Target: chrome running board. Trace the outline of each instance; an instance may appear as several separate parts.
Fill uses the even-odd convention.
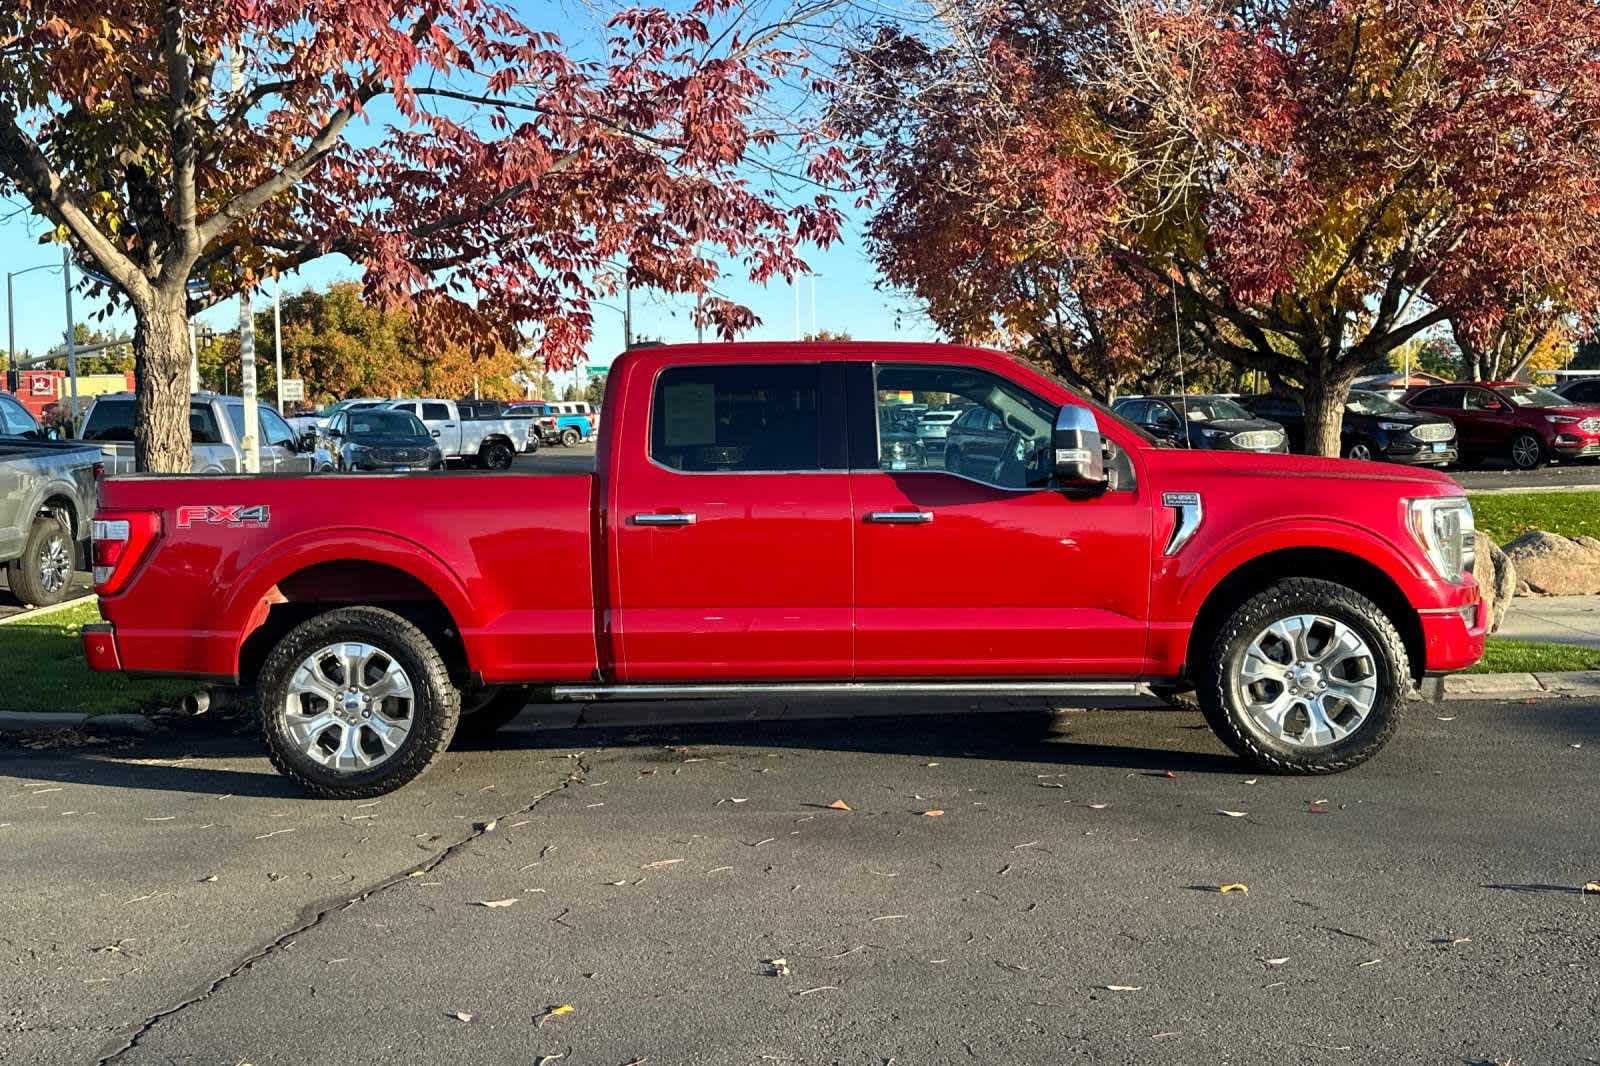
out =
[[[954,682],[920,682],[886,681],[882,682],[784,682],[780,683],[557,685],[552,690],[553,699],[574,701],[695,699],[761,696],[796,696],[803,695],[854,696],[914,695],[919,696],[1133,696],[1145,693],[1145,686],[1139,682],[995,681]]]

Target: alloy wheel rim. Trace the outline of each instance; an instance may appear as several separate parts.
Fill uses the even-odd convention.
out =
[[[1370,451],[1365,445],[1357,444],[1350,449],[1350,458],[1356,460],[1368,460],[1371,458]]]
[[[300,752],[325,768],[338,773],[355,773],[372,769],[391,759],[409,736],[414,720],[415,703],[413,686],[404,668],[386,651],[368,643],[355,641],[326,645],[307,656],[293,672],[278,716],[285,732]]]
[[[62,535],[56,534],[49,537],[39,550],[39,574],[42,586],[45,592],[53,594],[62,590],[66,587],[70,579],[72,563],[65,539]]]
[[[1537,460],[1539,449],[1539,445],[1533,438],[1525,436],[1517,439],[1513,445],[1513,459],[1516,465],[1524,468],[1531,467]]]
[[[1249,726],[1268,739],[1300,749],[1325,748],[1347,738],[1361,727],[1373,710],[1379,695],[1378,661],[1366,639],[1351,626],[1324,614],[1298,614],[1277,620],[1264,627],[1235,657],[1229,672],[1234,705],[1242,711]]]

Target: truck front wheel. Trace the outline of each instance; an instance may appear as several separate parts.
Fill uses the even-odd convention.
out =
[[[1307,774],[1333,773],[1356,766],[1377,752],[1397,728],[1411,685],[1406,648],[1392,621],[1376,604],[1352,589],[1330,581],[1294,577],[1277,582],[1243,602],[1222,625],[1196,675],[1203,714],[1220,739],[1249,762],[1271,772]]]
[[[353,607],[333,610],[298,625],[277,643],[262,666],[258,686],[261,721],[271,761],[284,775],[318,797],[334,799],[368,798],[393,791],[417,777],[445,751],[455,731],[460,700],[437,648],[419,628],[397,614],[377,608]]]
[[[582,436],[579,430],[573,427],[569,427],[561,432],[560,440],[563,447],[571,448],[576,446],[581,442]]]

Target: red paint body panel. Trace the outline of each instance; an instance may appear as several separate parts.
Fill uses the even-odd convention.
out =
[[[124,670],[233,678],[238,670],[238,651],[262,601],[273,598],[280,583],[318,564],[359,562],[390,568],[425,586],[448,610],[464,640],[470,667],[489,681],[509,681],[531,676],[579,680],[592,677],[596,667],[593,588],[590,578],[592,478],[585,476],[508,477],[443,474],[118,478],[102,483],[100,502],[103,509],[162,511],[164,534],[149,558],[121,593],[101,599],[102,614],[115,625]],[[175,508],[191,504],[268,506],[271,517],[265,526],[198,525],[177,530]],[[369,591],[372,603],[405,596],[394,581],[376,580]]]
[[[1362,560],[1391,580],[1422,620],[1428,670],[1457,670],[1482,654],[1472,583],[1441,580],[1404,527],[1407,498],[1461,494],[1453,481],[1431,471],[1284,455],[1249,455],[1159,448],[1103,413],[1100,427],[1130,458],[1134,487],[1085,500],[1050,490],[1000,490],[944,472],[682,473],[649,460],[650,406],[657,373],[680,364],[841,361],[948,363],[988,368],[1055,404],[1083,402],[1054,380],[999,353],[947,345],[843,344],[729,344],[638,349],[617,358],[608,379],[594,476],[430,475],[111,479],[100,488],[104,509],[161,511],[163,536],[124,589],[101,604],[115,631],[95,667],[233,678],[247,633],[284,594],[346,602],[355,594],[374,601],[422,589],[450,613],[472,668],[488,682],[1004,677],[1170,678],[1183,670],[1190,627],[1207,596],[1237,568],[1272,551],[1331,549]],[[1176,516],[1162,501],[1166,492],[1199,492],[1206,516],[1195,536],[1173,557],[1164,554]],[[268,507],[266,525],[174,525],[177,506]],[[318,591],[306,568],[352,561],[406,574]],[[933,510],[935,522],[916,526],[868,524],[871,511]],[[695,513],[693,526],[640,527],[634,515]]]

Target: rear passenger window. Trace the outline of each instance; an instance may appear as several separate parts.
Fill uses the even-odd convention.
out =
[[[665,467],[686,472],[792,471],[820,469],[819,368],[816,364],[766,364],[762,365],[688,366],[665,369],[657,379],[651,414],[651,458]]]
[[[440,403],[425,403],[421,405],[422,409],[421,418],[425,421],[446,421],[450,417],[447,405]]]
[[[96,403],[82,433],[83,440],[109,442],[132,442],[134,438],[134,400],[101,400]]]

